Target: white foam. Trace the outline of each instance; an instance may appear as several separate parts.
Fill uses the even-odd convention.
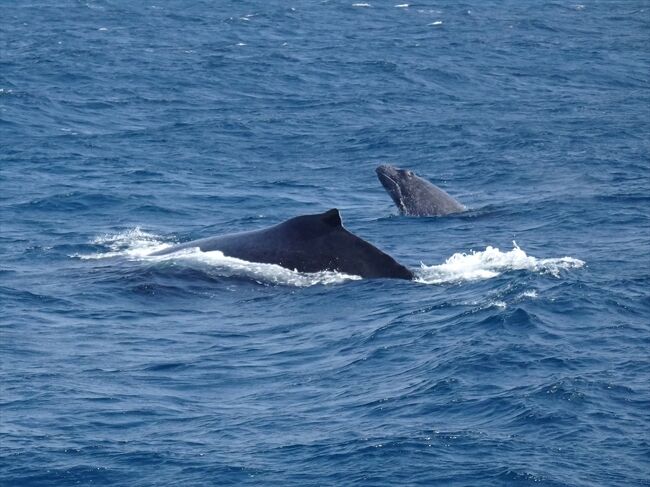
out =
[[[90,254],[75,254],[72,256],[83,260],[111,258],[120,256],[134,259],[143,258],[154,252],[164,249],[172,245],[161,241],[159,236],[142,231],[139,227],[117,234],[106,234],[95,238],[90,242],[95,245],[101,245],[107,247],[107,251]]]
[[[409,6],[410,5],[406,3],[404,4],[398,4],[393,7],[397,8],[408,8]]]
[[[504,272],[515,270],[526,270],[533,272],[553,275],[558,278],[561,270],[583,267],[584,261],[570,257],[540,259],[527,254],[513,242],[513,250],[502,252],[497,248],[489,246],[483,251],[464,253],[457,253],[448,258],[443,264],[429,266],[422,264],[420,269],[416,270],[416,281],[427,284],[437,284],[455,282],[473,281],[493,278]]]
[[[351,5],[354,7],[368,7],[372,6],[368,3],[355,3]]]
[[[305,273],[292,270],[273,264],[251,262],[232,257],[225,256],[221,251],[212,251],[204,252],[197,248],[193,248],[161,256],[146,257],[147,261],[171,261],[177,264],[182,264],[190,268],[197,268],[211,275],[223,277],[229,277],[233,276],[249,278],[258,282],[303,287],[318,285],[336,284],[352,280],[360,280],[361,277],[333,271],[323,271],[312,273]]]

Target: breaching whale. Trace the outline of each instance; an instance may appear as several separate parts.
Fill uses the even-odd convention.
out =
[[[376,168],[378,178],[395,203],[402,214],[413,216],[441,216],[464,211],[465,207],[444,191],[431,183],[419,177],[409,170],[400,169],[390,165],[381,165]]]
[[[277,225],[263,229],[200,239],[181,244],[150,254],[154,256],[166,255],[180,250],[197,247],[202,251],[221,251],[224,255],[252,262],[276,264],[289,269],[302,272],[337,271],[366,278],[390,278],[413,279],[413,273],[376,247],[351,233],[343,227],[338,209],[332,209],[321,214],[297,216]]]

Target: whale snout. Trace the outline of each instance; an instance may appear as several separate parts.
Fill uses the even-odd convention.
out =
[[[401,178],[400,177],[399,170],[393,166],[385,164],[386,165],[381,165],[376,168],[376,172],[379,180],[384,188],[389,194],[398,208],[399,208],[401,212],[405,212],[406,210],[400,185]]]
[[[399,173],[397,168],[391,165],[385,164],[378,166],[375,170],[378,178],[384,187],[388,190],[393,190],[394,192],[396,186],[398,186]]]
[[[397,168],[394,166],[387,164],[383,164],[378,166],[375,170],[378,176],[389,176],[393,175],[397,173]]]
[[[379,165],[375,170],[378,178],[384,187],[388,190],[394,191],[398,186],[399,174],[398,169],[391,165],[385,164],[383,165]]]

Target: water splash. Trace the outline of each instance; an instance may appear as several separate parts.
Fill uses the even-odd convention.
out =
[[[420,269],[416,270],[416,281],[421,283],[430,284],[471,281],[494,278],[504,272],[515,270],[525,270],[538,273],[549,274],[559,278],[561,270],[583,267],[585,263],[581,260],[570,257],[540,259],[527,254],[513,241],[513,250],[502,252],[497,248],[489,246],[483,251],[473,251],[469,253],[457,253],[448,258],[443,264],[429,266],[422,264]]]
[[[76,254],[72,256],[83,260],[101,259],[116,257],[139,258],[143,258],[154,252],[164,249],[172,245],[162,241],[160,236],[143,231],[138,226],[136,228],[115,234],[107,234],[94,238],[90,243],[94,245],[103,246],[107,250],[91,254]]]

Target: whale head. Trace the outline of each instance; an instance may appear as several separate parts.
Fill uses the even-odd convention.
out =
[[[406,169],[401,169],[391,165],[380,165],[375,169],[379,180],[391,197],[402,214],[416,216],[440,216],[463,211],[465,207],[444,191],[426,180],[416,175],[413,171]]]

